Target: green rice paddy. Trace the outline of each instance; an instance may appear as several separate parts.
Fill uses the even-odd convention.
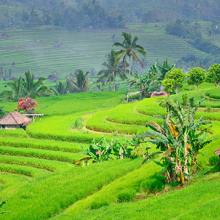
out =
[[[199,176],[194,177],[189,185],[179,189],[166,189],[155,196],[150,193],[150,188],[152,184],[157,184],[155,177],[162,168],[152,161],[142,164],[142,159],[109,161],[82,167],[75,166],[73,162],[84,157],[89,143],[94,139],[98,139],[102,137],[120,139],[129,139],[134,135],[146,130],[145,126],[146,122],[153,121],[160,122],[165,111],[160,104],[164,99],[158,98],[151,98],[131,103],[123,103],[123,93],[83,93],[56,97],[38,98],[39,107],[37,111],[46,115],[38,119],[28,127],[26,131],[20,130],[0,130],[0,203],[5,202],[0,209],[0,219],[10,220],[67,219],[175,219],[219,219],[218,209],[220,204],[220,178],[219,173],[204,175],[205,172],[200,172]],[[199,163],[203,171],[210,170],[209,159],[220,146],[220,104],[219,89],[210,84],[203,84],[197,90],[181,92],[189,93],[198,99],[203,96],[204,100],[197,117],[201,116],[212,121],[211,136],[213,142],[204,148],[199,155]],[[2,106],[9,111],[14,110],[16,104],[3,102]],[[83,120],[82,128],[74,127],[75,121],[79,118]],[[128,201],[121,201],[123,195],[132,196]],[[178,99],[181,94],[173,97]]]

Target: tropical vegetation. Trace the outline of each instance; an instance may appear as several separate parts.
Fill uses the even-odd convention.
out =
[[[33,74],[29,71],[27,72],[25,72],[24,77],[20,77],[17,79],[13,80],[7,84],[9,89],[6,93],[9,97],[10,98],[14,100],[18,100],[18,98],[23,97],[30,96],[28,97],[34,98],[38,96],[42,96],[51,94],[49,89],[44,83],[45,79],[41,77],[39,79],[35,80],[35,78]]]
[[[132,73],[134,64],[137,63],[141,64],[142,66],[144,65],[142,60],[140,56],[144,57],[146,54],[145,48],[138,44],[137,45],[138,37],[136,36],[133,37],[131,34],[124,32],[122,34],[123,39],[122,43],[120,42],[115,42],[113,46],[117,49],[116,52],[117,59],[120,60],[121,63],[124,71],[126,71],[128,67],[129,68],[128,71],[131,76]]]
[[[173,68],[167,73],[162,83],[162,86],[163,84],[165,90],[170,93],[178,93],[181,88],[183,87],[184,83],[185,75],[181,69],[177,68]]]
[[[193,68],[189,71],[188,76],[188,83],[194,85],[198,86],[197,87],[206,80],[206,70],[200,67],[196,67],[194,68]]]
[[[178,182],[182,184],[190,180],[191,174],[195,173],[198,168],[197,159],[198,154],[200,150],[210,143],[210,140],[207,139],[207,127],[206,129],[207,122],[201,118],[197,119],[195,118],[198,107],[195,102],[194,98],[183,97],[182,103],[177,102],[173,104],[171,101],[167,101],[165,104],[167,111],[167,115],[162,125],[162,126],[154,122],[152,123],[148,123],[148,126],[151,130],[145,133],[145,137],[148,137],[150,142],[156,145],[159,150],[163,153],[160,164],[164,169],[164,174],[168,183],[174,182]]]
[[[113,90],[116,91],[117,89],[117,84],[116,82],[117,78],[123,80],[127,79],[127,75],[126,74],[122,69],[122,68],[119,63],[119,61],[117,58],[116,53],[113,49],[107,56],[107,61],[103,63],[103,67],[106,67],[100,71],[99,70],[97,83],[100,83],[104,85],[110,83],[114,84],[113,85]]]

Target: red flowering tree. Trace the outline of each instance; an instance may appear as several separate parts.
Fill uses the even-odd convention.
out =
[[[29,98],[31,97],[28,97],[24,98],[19,98],[18,103],[17,109],[22,111],[29,112],[34,112],[34,111],[38,104],[36,100]]]

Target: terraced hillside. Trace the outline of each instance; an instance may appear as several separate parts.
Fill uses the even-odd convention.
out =
[[[188,54],[193,54],[197,56],[204,56],[203,52],[195,49],[182,39],[172,36],[166,34],[163,24],[150,24],[145,26],[141,25],[129,25],[126,30],[118,30],[92,31],[88,30],[79,32],[75,31],[69,31],[51,28],[48,27],[24,30],[9,30],[3,31],[7,38],[0,38],[0,45],[1,61],[0,66],[7,70],[11,69],[14,75],[22,74],[29,69],[30,70],[37,75],[48,75],[56,72],[61,78],[79,68],[86,70],[94,69],[99,70],[104,60],[106,55],[110,50],[112,45],[116,40],[120,40],[121,31],[127,31],[138,35],[140,39],[140,43],[148,50],[147,59],[149,63],[153,63],[157,60],[163,60],[167,58],[173,62]]]
[[[39,99],[40,106],[39,111],[48,115],[34,122],[26,131],[19,130],[5,131],[0,131],[0,205],[0,213],[1,219],[95,219],[144,219],[161,219],[161,216],[180,219],[186,219],[195,209],[191,219],[195,219],[199,216],[218,217],[216,211],[220,203],[219,184],[219,174],[195,178],[190,186],[178,191],[163,193],[155,198],[147,198],[149,189],[155,181],[155,176],[162,168],[152,161],[142,165],[142,159],[109,161],[84,167],[76,167],[73,162],[83,157],[90,141],[104,136],[107,138],[129,139],[135,134],[145,131],[145,124],[149,121],[160,121],[165,111],[159,104],[162,98],[153,98],[127,104],[120,104],[123,96],[116,93],[85,94]],[[212,134],[213,142],[202,150],[199,156],[199,162],[204,170],[210,170],[209,158],[214,155],[214,151],[219,147],[220,139],[220,89],[205,83],[198,90],[190,91],[190,95],[199,98],[205,98],[197,117],[202,116],[213,121]],[[165,214],[160,207],[171,204],[178,204],[179,200],[188,205],[189,212],[178,212],[176,207],[167,209]],[[129,203],[121,204],[120,200],[122,193],[129,194],[134,199]],[[82,128],[77,128],[74,124],[79,118],[84,120]],[[14,103],[6,104],[8,109],[14,109]],[[198,199],[202,194],[203,200],[197,205]],[[201,214],[198,208],[204,209]],[[211,205],[212,201],[217,205]],[[188,90],[182,93],[189,93]]]

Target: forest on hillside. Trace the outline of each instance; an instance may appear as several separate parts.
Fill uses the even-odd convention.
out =
[[[160,22],[173,21],[180,19],[195,20],[193,19],[217,21],[220,19],[220,2],[217,0],[209,0],[211,1],[199,0],[190,1],[184,0],[167,0],[165,5],[163,0],[135,0],[135,4],[133,0],[110,0],[112,1],[104,0],[31,0],[1,0],[0,5],[0,27],[21,26],[28,26],[51,25],[59,26],[71,29],[76,29],[89,28],[94,29],[99,28],[120,28],[129,22]]]

